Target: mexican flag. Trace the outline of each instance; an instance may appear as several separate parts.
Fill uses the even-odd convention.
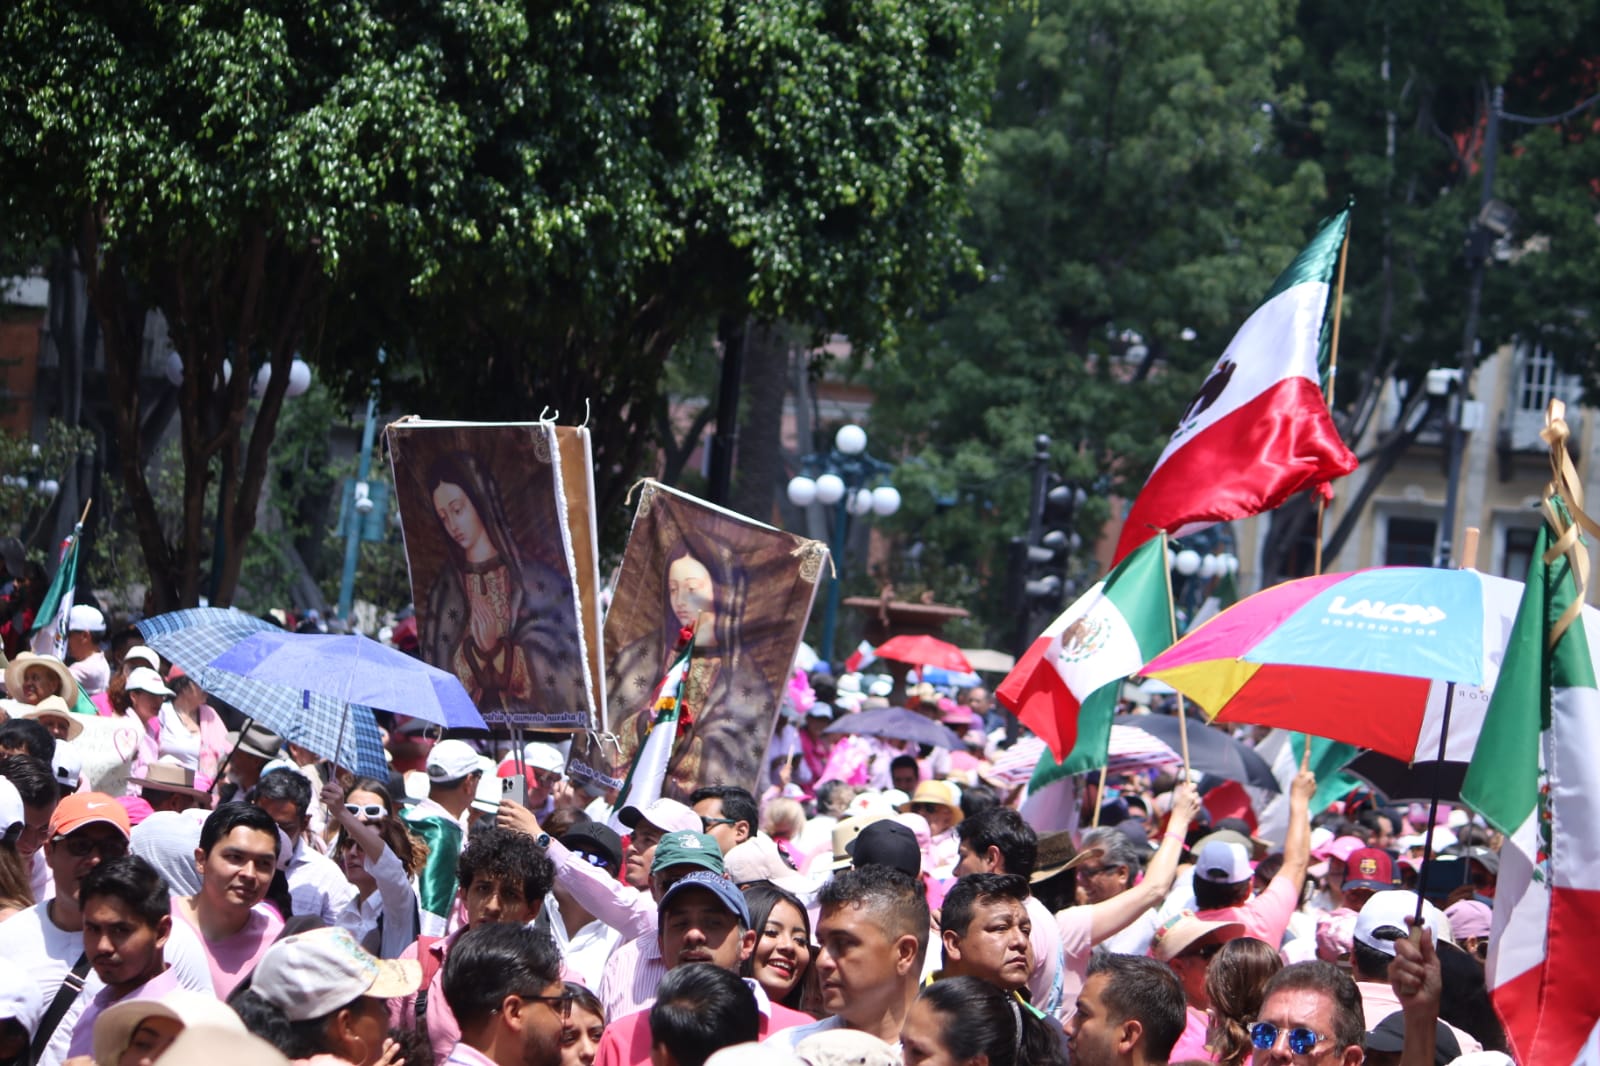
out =
[[[694,643],[691,633],[658,686],[653,702],[656,713],[646,738],[637,751],[619,792],[610,827],[624,836],[633,831],[618,821],[621,812],[629,806],[643,807],[660,798],[677,735],[682,705],[682,688],[691,663]]]
[[[1330,282],[1348,226],[1348,208],[1330,220],[1276,281],[1266,299],[1240,328],[1189,405],[1125,521],[1115,556],[1119,561],[1161,529],[1177,538],[1210,525],[1270,511],[1298,492],[1354,471],[1358,461],[1341,439],[1330,417],[1320,382],[1319,357],[1324,348]]]
[[[876,660],[874,647],[867,641],[863,640],[845,662],[845,672],[858,672]]]
[[[1562,632],[1558,622],[1580,596],[1567,556],[1544,560],[1552,538],[1545,528],[1537,539],[1530,572],[1491,702],[1461,791],[1462,799],[1507,837],[1501,849],[1487,972],[1492,998],[1519,1062],[1552,1066],[1595,1061],[1594,1043],[1600,1018],[1600,985],[1591,977],[1594,932],[1600,928],[1600,724],[1600,696],[1591,649],[1600,638],[1600,625],[1582,615]]]
[[[996,698],[1046,743],[1059,767],[1052,778],[1104,765],[1121,682],[1171,643],[1171,614],[1167,588],[1165,543],[1158,537],[1137,550],[1075,602],[1036,639],[995,692]]]
[[[68,616],[73,606],[77,579],[78,546],[83,531],[80,522],[62,543],[57,568],[34,620],[32,648],[35,653],[65,658],[66,649]]]

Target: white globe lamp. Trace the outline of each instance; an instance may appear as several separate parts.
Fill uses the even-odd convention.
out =
[[[312,379],[311,367],[302,360],[297,358],[291,362],[286,393],[287,397],[297,397],[304,394],[310,387]]]
[[[837,431],[835,439],[835,446],[839,452],[845,455],[860,455],[867,447],[867,435],[864,429],[857,425],[851,423],[843,426]]]
[[[182,356],[173,349],[167,355],[164,367],[164,373],[169,383],[176,387],[181,386],[184,379],[184,364]]]
[[[791,479],[787,486],[787,497],[793,505],[804,508],[810,506],[817,498],[817,482],[811,478],[801,475]]]
[[[890,485],[883,485],[872,490],[872,511],[881,517],[888,517],[898,512],[902,501],[900,492],[894,487]]]
[[[1201,558],[1197,551],[1190,549],[1185,549],[1177,553],[1175,564],[1175,568],[1179,574],[1187,577],[1195,575],[1201,567]]]
[[[817,478],[815,484],[815,497],[817,502],[827,506],[831,506],[839,502],[844,496],[846,489],[844,482],[839,476],[831,473],[826,473]]]

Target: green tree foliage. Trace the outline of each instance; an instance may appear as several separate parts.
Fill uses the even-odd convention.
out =
[[[0,13],[0,207],[19,240],[54,237],[77,251],[104,339],[124,483],[151,573],[155,609],[193,603],[209,583],[216,603],[232,599],[255,522],[292,357],[300,349],[348,399],[363,392],[381,343],[391,352],[386,399],[436,417],[532,418],[545,408],[596,427],[600,503],[612,511],[647,451],[665,362],[677,344],[717,323],[780,317],[874,341],[916,312],[963,255],[957,227],[975,162],[994,57],[982,0],[787,0],[755,5],[705,0],[540,5],[343,0],[332,5],[214,0],[178,5],[146,0],[97,7],[19,0]],[[142,331],[148,309],[162,310],[185,368],[181,399],[182,524],[164,530],[140,443]],[[205,580],[208,492],[215,487],[222,531],[216,571]],[[261,365],[273,370],[255,408],[250,388]]]
[[[1294,60],[1293,5],[1279,0],[1233,0],[1206,5],[1166,0],[1055,0],[1007,21],[987,161],[975,192],[969,238],[981,258],[982,276],[870,375],[877,389],[872,432],[898,438],[912,458],[895,475],[905,498],[903,523],[925,543],[923,564],[949,597],[999,620],[1003,541],[1027,529],[1027,467],[1036,433],[1052,436],[1054,470],[1100,489],[1079,514],[1078,527],[1088,542],[1108,516],[1106,489],[1131,493],[1141,483],[1198,379],[1317,221],[1312,206],[1323,194],[1318,164],[1284,159],[1270,117],[1275,107],[1299,107],[1298,92],[1278,86],[1284,63]]]

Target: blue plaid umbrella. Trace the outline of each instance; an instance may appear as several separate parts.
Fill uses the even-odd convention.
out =
[[[254,633],[278,628],[272,624],[232,608],[194,608],[172,612],[141,621],[137,625],[147,644],[168,660],[180,666],[199,686],[238,708],[242,713],[291,742],[356,774],[386,780],[390,774],[378,727],[370,707],[310,692],[291,685],[262,682],[212,667],[211,662]]]

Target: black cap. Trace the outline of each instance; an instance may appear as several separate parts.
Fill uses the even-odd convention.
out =
[[[1387,1052],[1400,1052],[1404,1050],[1404,1039],[1405,1025],[1403,1013],[1397,1010],[1385,1017],[1376,1028],[1365,1035],[1363,1046],[1366,1051]],[[1460,1057],[1462,1053],[1458,1041],[1448,1025],[1441,1021],[1437,1023],[1435,1062],[1438,1066],[1444,1066]]]
[[[623,850],[620,836],[603,823],[592,821],[575,826],[560,838],[561,843],[570,850],[579,851],[605,859],[609,871],[614,875],[620,871],[623,859]]]
[[[900,870],[914,878],[921,872],[921,854],[915,833],[905,825],[889,819],[883,819],[867,825],[846,847],[856,868],[871,865],[881,865]]]

